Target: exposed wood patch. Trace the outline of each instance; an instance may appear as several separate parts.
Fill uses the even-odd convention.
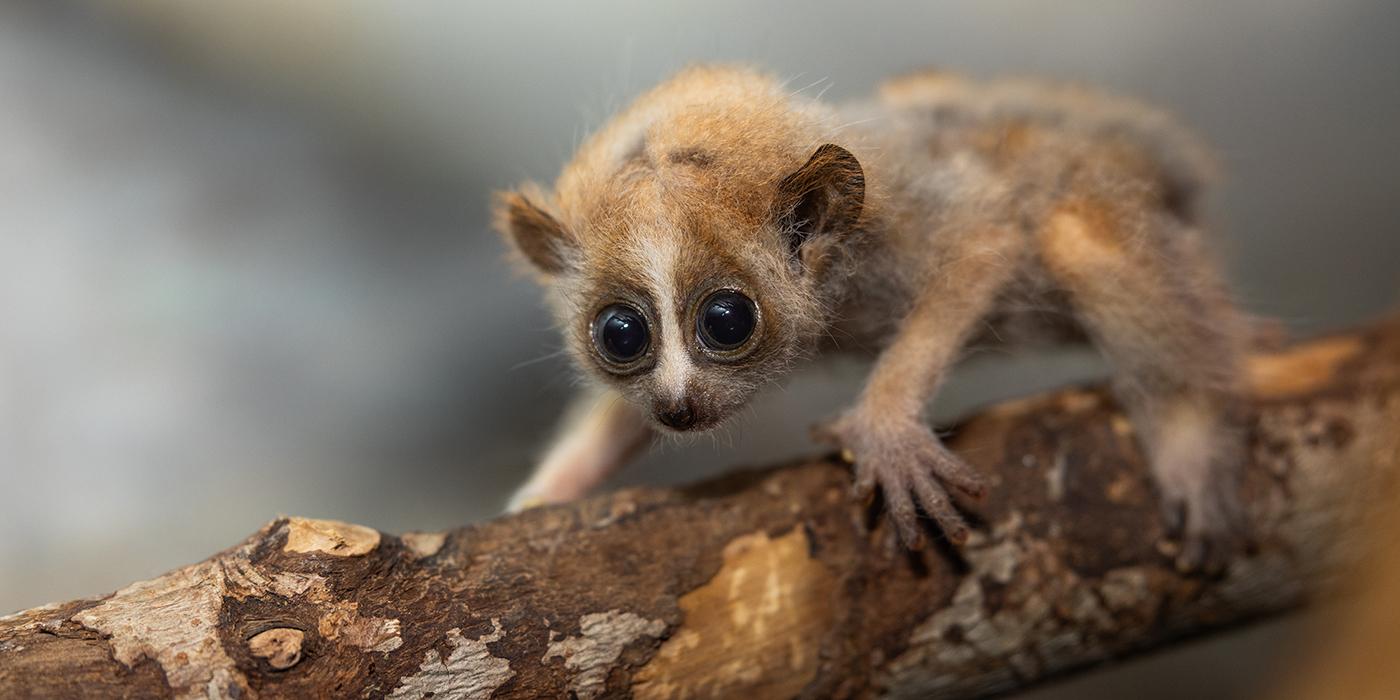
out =
[[[580,620],[581,634],[550,643],[542,661],[561,657],[573,676],[568,684],[568,691],[582,700],[593,700],[604,692],[607,676],[627,646],[644,637],[656,638],[666,630],[663,620],[648,620],[633,613],[615,610],[607,612],[586,615]]]
[[[447,533],[441,532],[426,533],[422,532],[409,532],[399,536],[403,542],[416,557],[423,558],[433,556],[443,547],[447,538]]]
[[[1318,389],[1334,377],[1338,365],[1353,358],[1365,348],[1360,339],[1350,336],[1339,336],[1277,353],[1252,356],[1247,365],[1250,383],[1255,394],[1263,398],[1275,399],[1304,394]]]
[[[287,539],[283,551],[301,553],[319,552],[336,556],[361,556],[372,551],[379,545],[380,537],[378,531],[362,526],[331,520],[321,520],[293,517],[287,520]]]
[[[318,621],[318,630],[324,638],[334,641],[338,640],[371,651],[390,652],[402,646],[399,620],[361,616],[358,611],[358,603],[337,602]]]
[[[762,532],[739,536],[724,547],[722,569],[709,583],[679,598],[685,616],[683,625],[648,664],[638,671],[632,683],[635,698],[660,698],[793,697],[817,674],[819,641],[834,624],[832,602],[838,582],[831,572],[809,554],[810,542],[801,528],[774,539]]]
[[[156,661],[164,672],[169,687],[177,698],[236,697],[248,691],[244,676],[236,669],[220,643],[216,627],[225,590],[224,579],[218,562],[209,561],[176,571],[154,580],[133,584],[96,606],[74,615],[72,621],[109,638],[113,658],[130,668],[146,657]]]
[[[509,661],[492,655],[487,645],[500,640],[504,634],[499,621],[492,619],[493,632],[474,640],[463,637],[458,627],[447,631],[446,640],[451,652],[444,658],[435,648],[428,651],[418,673],[404,679],[388,696],[391,700],[416,700],[430,697],[436,700],[485,700],[513,676]]]

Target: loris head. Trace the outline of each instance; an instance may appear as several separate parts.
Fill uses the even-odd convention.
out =
[[[495,224],[552,293],[555,314],[578,364],[644,410],[665,431],[692,431],[714,427],[744,405],[756,390],[780,376],[818,341],[828,322],[829,287],[839,277],[851,246],[857,241],[866,190],[862,168],[850,151],[822,140],[830,134],[825,113],[810,102],[799,102],[767,77],[738,70],[691,69],[640,99],[586,142],[561,176],[552,194],[531,186],[498,196]]]

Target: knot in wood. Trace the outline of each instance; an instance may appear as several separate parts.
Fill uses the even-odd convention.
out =
[[[305,632],[292,628],[280,627],[266,630],[252,637],[248,641],[250,651],[254,656],[265,659],[273,670],[284,670],[296,665],[302,659],[302,647],[305,636]]]

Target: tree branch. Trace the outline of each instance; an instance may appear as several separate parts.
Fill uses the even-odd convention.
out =
[[[1073,389],[993,407],[961,426],[952,445],[996,481],[987,502],[972,510],[983,525],[960,557],[946,548],[911,554],[900,549],[874,511],[847,499],[849,471],[831,460],[811,460],[678,489],[635,489],[440,533],[393,536],[345,523],[289,518],[273,522],[241,544],[205,561],[104,597],[42,607],[0,619],[0,697],[140,696],[474,698],[632,695],[639,698],[977,695],[1018,687],[1047,676],[1295,607],[1323,584],[1349,555],[1353,488],[1374,489],[1400,467],[1400,324],[1398,320],[1251,360],[1255,412],[1242,495],[1257,546],[1237,553],[1223,576],[1207,577],[1178,573],[1131,428],[1101,389]]]

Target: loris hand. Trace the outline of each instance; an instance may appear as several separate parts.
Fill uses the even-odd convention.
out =
[[[888,516],[906,547],[919,548],[924,544],[915,503],[934,519],[947,538],[955,544],[963,544],[968,536],[968,526],[953,504],[947,489],[951,488],[974,499],[980,499],[985,493],[985,481],[975,470],[945,448],[929,428],[916,418],[893,418],[858,407],[813,430],[818,441],[840,448],[844,458],[855,463],[854,492],[857,498],[868,499],[878,483],[884,495]]]

